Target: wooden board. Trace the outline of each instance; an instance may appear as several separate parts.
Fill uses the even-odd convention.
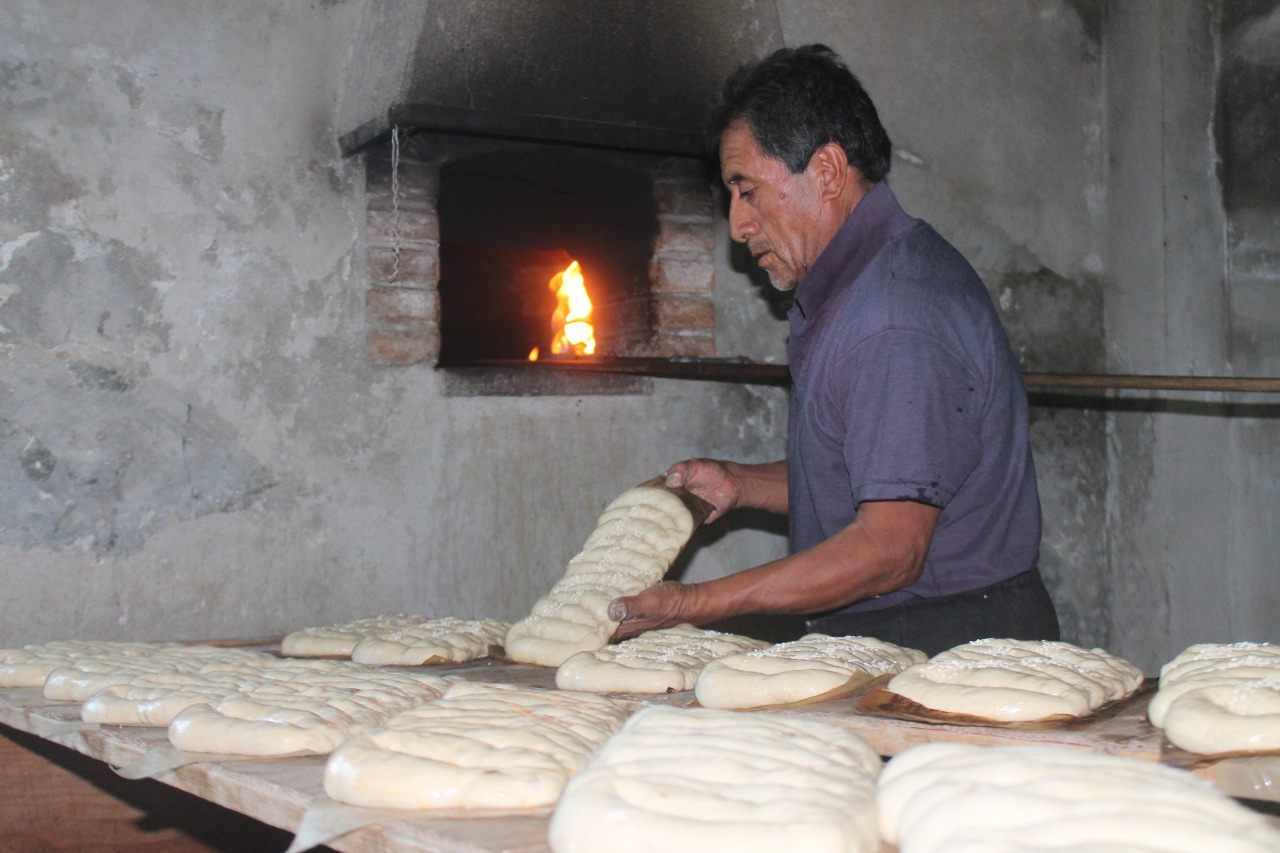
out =
[[[1151,693],[1145,690],[1100,719],[1056,729],[1036,730],[929,724],[859,714],[857,694],[823,702],[744,713],[782,714],[822,719],[852,729],[881,754],[889,757],[918,744],[942,741],[994,746],[1015,743],[1048,744],[1154,761],[1161,759],[1161,737],[1146,721],[1146,705]],[[295,832],[313,798],[322,795],[324,756],[233,760],[188,764],[158,777],[158,781],[289,833]],[[545,817],[506,817],[452,821],[414,816],[364,827],[328,843],[331,849],[356,853],[393,850],[408,853],[547,853]],[[0,689],[0,723],[115,766],[122,766],[167,743],[165,729],[84,726],[79,720],[79,704],[47,701],[39,689]],[[435,668],[431,671],[477,681],[543,688],[554,687],[555,669],[495,661],[483,661]],[[1255,792],[1258,771],[1256,765],[1231,775],[1232,795],[1264,799]],[[692,691],[659,696],[633,697],[650,704],[695,705]],[[1197,774],[1214,780],[1220,769],[1213,767],[1198,769]]]
[[[933,742],[948,742],[992,746],[1018,743],[1048,745],[1106,753],[1157,762],[1161,757],[1161,734],[1147,721],[1146,709],[1153,691],[1145,688],[1126,701],[1117,703],[1095,717],[1046,728],[979,726],[932,723],[870,715],[859,711],[860,694],[841,699],[794,708],[788,712],[827,719],[853,729],[883,756],[893,756],[913,746]]]

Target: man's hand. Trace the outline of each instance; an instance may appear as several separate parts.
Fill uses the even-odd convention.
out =
[[[740,504],[741,498],[741,484],[731,471],[729,463],[716,460],[695,458],[673,464],[666,470],[666,485],[673,488],[682,487],[711,504],[715,508],[703,523],[710,523]]]
[[[735,508],[755,508],[786,515],[788,508],[787,465],[785,461],[746,464],[728,461],[695,458],[673,464],[666,472],[666,485],[670,487],[683,487],[712,504],[714,510],[707,519],[708,524]]]
[[[609,618],[620,623],[612,641],[617,642],[637,635],[645,631],[670,627],[691,620],[692,613],[691,609],[696,595],[693,591],[694,587],[676,582],[662,582],[635,595],[619,597],[611,602],[607,611]]]

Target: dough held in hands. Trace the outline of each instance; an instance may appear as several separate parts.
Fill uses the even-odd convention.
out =
[[[609,603],[618,596],[633,595],[659,582],[689,539],[693,529],[693,516],[676,495],[662,488],[642,486],[625,491],[604,510],[581,552],[570,560],[564,574],[547,595],[535,603],[529,616],[512,626],[505,639],[505,655],[512,660],[557,667],[575,653],[599,649],[609,641],[619,625],[606,614]]]

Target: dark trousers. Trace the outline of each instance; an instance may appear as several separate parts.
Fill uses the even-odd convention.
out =
[[[1056,612],[1038,571],[1034,569],[989,587],[945,597],[916,599],[903,604],[877,611],[826,615],[807,620],[808,630],[833,636],[865,636],[919,650],[930,656],[974,640],[988,638],[1032,640],[1057,640],[1060,636]]]

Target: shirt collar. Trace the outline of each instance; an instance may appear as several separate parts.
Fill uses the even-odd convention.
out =
[[[886,181],[882,180],[874,185],[855,207],[795,290],[795,305],[805,318],[814,316],[829,299],[859,275],[881,248],[907,230],[918,221],[904,212]]]

